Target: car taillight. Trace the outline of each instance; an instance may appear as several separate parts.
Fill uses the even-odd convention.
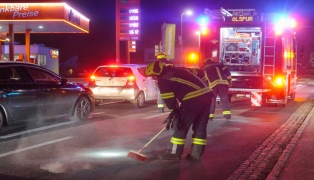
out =
[[[128,79],[127,85],[129,86],[133,86],[135,84],[135,80],[136,80],[135,76],[131,75],[133,76],[129,76]]]
[[[90,78],[89,83],[89,85],[96,85],[95,82],[95,76],[93,74]]]

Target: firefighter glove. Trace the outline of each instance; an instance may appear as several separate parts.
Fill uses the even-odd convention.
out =
[[[174,109],[173,109],[169,115],[163,123],[163,124],[167,123],[166,125],[166,129],[169,130],[170,128],[176,130],[180,130],[182,129],[182,125],[181,114],[178,108]]]
[[[171,127],[171,130],[173,125],[173,120],[168,117],[170,116],[168,116],[163,123],[164,125],[166,122],[166,128],[168,131]]]
[[[232,85],[231,79],[229,82],[228,80],[228,84],[230,88]]]

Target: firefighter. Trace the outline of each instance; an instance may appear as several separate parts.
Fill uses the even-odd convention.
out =
[[[166,55],[164,52],[161,52],[157,54],[157,60],[163,63],[167,66],[174,66],[174,64],[166,58],[168,57]],[[157,105],[158,110],[163,113],[164,111],[165,106],[164,102],[161,98],[160,94],[160,90],[158,89]]]
[[[199,78],[204,82],[205,82],[206,86],[208,83],[208,79],[206,75],[205,77],[205,73],[202,69],[196,68],[186,68],[187,72],[188,71]]]
[[[191,152],[187,156],[188,159],[195,160],[200,160],[206,146],[207,132],[206,133],[209,113],[209,107],[211,103],[210,99],[214,96],[210,88],[201,80],[183,68],[167,66],[158,61],[156,61],[149,64],[146,69],[146,75],[150,76],[158,81],[158,86],[160,90],[161,96],[167,106],[171,112],[164,123],[167,123],[167,130],[169,126],[173,126],[174,133],[173,133],[167,152],[158,156],[160,159],[173,160],[180,160],[183,153],[185,143],[190,126],[192,125],[193,134],[192,135],[192,143]]]
[[[214,117],[215,110],[216,106],[216,102],[217,96],[219,96],[224,118],[229,119],[231,119],[230,100],[229,102],[228,95],[229,87],[231,84],[231,74],[228,68],[222,64],[218,62],[213,61],[213,59],[209,58],[204,61],[204,63],[203,70],[208,80],[208,85],[213,91],[215,95],[215,96],[212,100],[210,111],[209,119],[212,120]]]

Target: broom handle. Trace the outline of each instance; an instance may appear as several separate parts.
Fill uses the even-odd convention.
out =
[[[146,144],[138,151],[138,153],[142,153],[140,152],[147,146],[155,139],[158,137],[156,136],[158,136],[167,128],[165,127],[157,134]]]

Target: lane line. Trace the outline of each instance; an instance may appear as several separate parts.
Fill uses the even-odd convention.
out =
[[[156,117],[161,116],[167,113],[164,113],[162,114],[157,115],[149,116],[141,119],[148,119]]]
[[[98,105],[104,105],[115,104],[125,102],[123,101],[116,101],[112,102],[107,102],[101,103]]]
[[[107,112],[99,112],[97,113],[92,113],[91,115],[104,114]]]
[[[31,146],[24,148],[19,149],[5,153],[0,154],[0,158],[3,157],[18,153],[29,150],[43,146],[44,146],[55,143],[63,141],[74,138],[69,136],[67,137],[66,137],[58,139],[51,141],[50,141],[43,143]]]
[[[70,122],[66,122],[53,125],[43,127],[29,130],[19,132],[3,136],[0,136],[0,140],[3,139],[5,139],[13,137],[22,135],[35,132],[44,130],[52,128],[66,125],[71,124],[76,122],[73,121],[68,121]]]

